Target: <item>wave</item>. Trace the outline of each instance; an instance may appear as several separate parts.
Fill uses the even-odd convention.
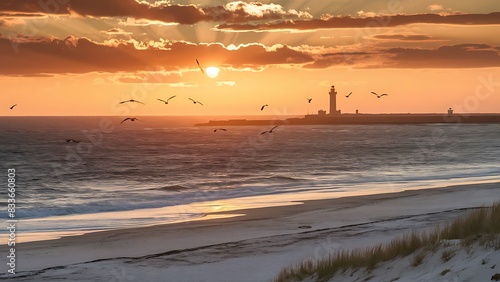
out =
[[[307,179],[293,177],[289,176],[277,175],[273,175],[275,176],[272,176],[264,178],[264,180],[270,180],[274,181],[275,180],[279,181],[294,182],[303,181]]]
[[[173,186],[168,186],[152,188],[148,189],[148,190],[152,190],[169,191],[178,192],[183,191],[191,189],[189,188],[184,186],[178,185],[171,185]]]
[[[97,202],[58,207],[56,208],[44,207],[33,209],[23,209],[25,208],[16,209],[16,217],[20,219],[43,218],[48,217],[69,215],[76,214],[90,214],[106,212],[125,211],[153,208],[158,208],[171,205],[176,203],[170,203],[163,201],[153,201],[142,203],[115,203],[112,201],[104,201],[100,202]],[[6,211],[0,211],[0,216],[5,217],[7,216]]]

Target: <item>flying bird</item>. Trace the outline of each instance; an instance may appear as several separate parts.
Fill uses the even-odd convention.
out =
[[[15,104],[10,107],[11,110],[14,109],[15,106],[16,108],[17,104]]]
[[[268,104],[266,104],[261,107],[261,111],[263,111],[266,106],[268,106]]]
[[[187,98],[192,101],[193,101],[194,104],[199,104],[203,106],[203,104],[202,103],[191,98]]]
[[[278,127],[279,126],[274,126],[271,130],[262,132],[261,135],[268,133],[272,133],[274,129]]]
[[[134,117],[135,118],[127,118],[123,120],[120,124],[124,123],[125,121],[129,120],[133,122],[137,120],[138,121],[142,121],[140,120],[139,119]]]
[[[347,96],[346,94],[346,98],[349,98],[352,94],[352,92],[350,92]],[[373,92],[372,91],[372,93],[373,93]]]
[[[375,92],[371,92],[371,94],[373,94],[377,96],[377,98],[381,98],[383,96],[387,96],[389,95],[384,93],[384,94],[379,95],[376,93]]]
[[[164,102],[166,104],[168,104],[168,101],[176,97],[176,95],[172,96],[166,100],[164,100],[157,98],[157,100]]]
[[[201,66],[197,58],[196,60],[197,64],[202,73],[205,74],[205,72],[203,68]]]
[[[312,98],[307,98],[309,104],[310,102],[311,104]]]
[[[81,142],[73,139],[72,139],[67,139],[66,142],[69,143],[78,143]]]
[[[228,131],[226,129],[222,128],[218,128],[213,131],[216,132],[219,130],[224,131]]]
[[[144,103],[136,100],[130,99],[132,100],[129,100],[121,101],[120,104],[131,102],[139,103],[145,105]]]

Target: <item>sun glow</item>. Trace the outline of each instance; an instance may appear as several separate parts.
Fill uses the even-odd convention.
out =
[[[209,67],[207,68],[206,69],[206,73],[209,77],[213,78],[217,77],[220,71],[220,69],[216,67]]]

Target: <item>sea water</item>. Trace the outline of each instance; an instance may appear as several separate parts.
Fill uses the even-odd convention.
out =
[[[271,133],[261,134],[274,125],[230,127],[214,132],[214,127],[195,127],[193,123],[206,120],[176,117],[141,117],[140,121],[119,123],[124,119],[117,117],[0,117],[0,156],[5,198],[7,199],[7,169],[14,168],[16,172],[16,217],[23,232],[35,232],[108,229],[172,222],[202,217],[207,210],[184,208],[198,203],[223,201],[227,204],[238,198],[240,203],[268,205],[264,199],[284,199],[293,194],[305,200],[311,195],[331,197],[340,192],[361,193],[371,190],[392,192],[415,188],[500,180],[500,124],[370,125],[280,126]],[[0,212],[4,219],[8,215],[4,207]],[[68,138],[81,142],[67,143]]]

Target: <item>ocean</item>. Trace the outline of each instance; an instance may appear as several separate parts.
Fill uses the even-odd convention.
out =
[[[500,124],[363,125],[305,126],[280,126],[271,133],[260,134],[273,127],[231,127],[215,132],[213,127],[194,127],[194,123],[208,120],[184,117],[139,117],[140,121],[120,123],[123,118],[117,117],[1,117],[0,122],[0,154],[5,207],[7,203],[7,169],[16,169],[16,215],[20,233],[79,231],[112,229],[196,219],[204,216],[208,209],[199,208],[196,203],[209,203],[213,207],[240,203],[250,206],[256,201],[266,205],[292,195],[301,199],[331,197],[341,192],[362,193],[370,190],[391,192],[409,189],[488,181],[500,181]],[[0,209],[1,216],[7,219],[7,207]],[[66,139],[75,139],[80,143],[67,143]]]

